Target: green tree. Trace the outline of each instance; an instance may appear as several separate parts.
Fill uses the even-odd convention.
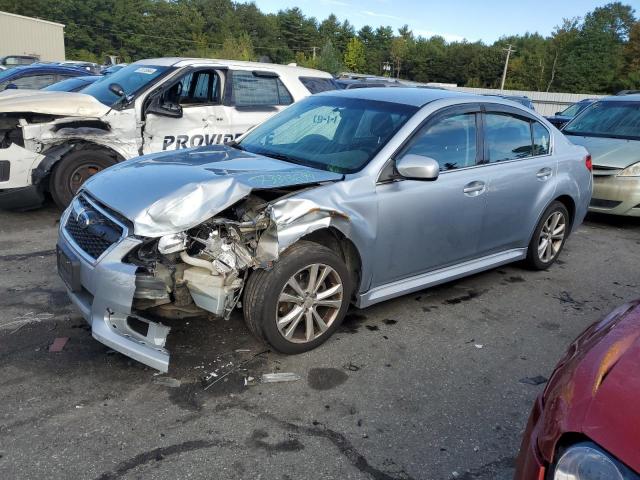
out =
[[[334,74],[334,75],[338,73],[344,68],[338,51],[336,50],[331,41],[327,41],[323,47],[317,59],[317,68],[324,71]]]
[[[344,65],[349,71],[357,73],[364,73],[366,65],[365,50],[364,45],[358,38],[354,37],[348,42],[344,56]]]

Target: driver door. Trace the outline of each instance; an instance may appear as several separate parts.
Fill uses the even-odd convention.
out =
[[[221,90],[222,80],[220,71],[208,68],[190,70],[178,78],[168,82],[167,86],[156,96],[146,102],[143,132],[143,150],[144,154],[168,150],[175,150],[222,143],[225,132],[217,127],[226,125],[224,108],[221,103]]]
[[[407,144],[394,159],[398,160],[409,153],[432,158],[440,164],[440,176],[435,180],[411,180],[396,176],[390,181],[379,182],[376,188],[378,208],[378,233],[376,243],[376,264],[373,274],[373,287],[382,285],[470,260],[477,256],[486,206],[486,193],[488,189],[488,179],[485,169],[478,165],[482,152],[482,147],[480,107],[476,104],[439,111],[419,127]]]

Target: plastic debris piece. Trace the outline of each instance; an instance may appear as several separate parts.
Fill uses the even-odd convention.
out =
[[[485,346],[482,344],[474,344],[475,348],[480,349],[481,349]]]
[[[57,353],[62,351],[69,339],[69,337],[59,337],[54,339],[53,343],[49,346],[49,352]]]
[[[177,379],[170,377],[158,377],[154,379],[154,383],[159,385],[166,386],[170,388],[177,388],[181,386],[181,381]]]
[[[520,383],[537,386],[546,383],[548,379],[544,376],[538,375],[539,376],[531,377],[526,377],[519,380]]]
[[[289,382],[296,381],[300,380],[300,376],[294,373],[290,372],[284,372],[280,373],[273,373],[263,374],[261,378],[261,383],[270,383]]]

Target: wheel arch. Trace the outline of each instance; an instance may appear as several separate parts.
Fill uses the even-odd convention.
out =
[[[567,209],[569,213],[570,228],[569,231],[570,233],[574,224],[576,212],[576,202],[571,196],[567,194],[563,194],[555,198],[550,204],[554,202],[554,201],[558,201],[564,205]]]
[[[48,181],[56,165],[67,155],[80,150],[89,149],[95,149],[105,152],[114,158],[115,162],[120,162],[126,159],[125,155],[114,148],[97,142],[83,139],[72,139],[62,144],[57,144],[52,146],[42,153],[45,157],[33,172],[33,184],[42,183],[48,187]]]
[[[325,246],[340,255],[349,270],[353,275],[354,293],[358,292],[362,279],[362,259],[359,250],[353,241],[347,237],[344,233],[334,226],[318,229],[299,238],[298,241],[304,240],[313,242]]]

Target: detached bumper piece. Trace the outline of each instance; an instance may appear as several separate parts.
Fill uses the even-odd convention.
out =
[[[58,272],[66,285],[70,299],[91,327],[93,337],[110,348],[153,368],[164,372],[168,370],[170,354],[164,347],[170,328],[136,315],[132,310],[133,297],[136,289],[136,266],[122,262],[122,258],[140,243],[138,239],[128,236],[128,227],[125,223],[89,197],[78,197],[64,213],[61,219],[58,243]]]
[[[40,207],[44,201],[44,195],[41,189],[35,185],[31,185],[26,187],[5,189],[4,190],[0,189],[0,209],[23,211]]]

